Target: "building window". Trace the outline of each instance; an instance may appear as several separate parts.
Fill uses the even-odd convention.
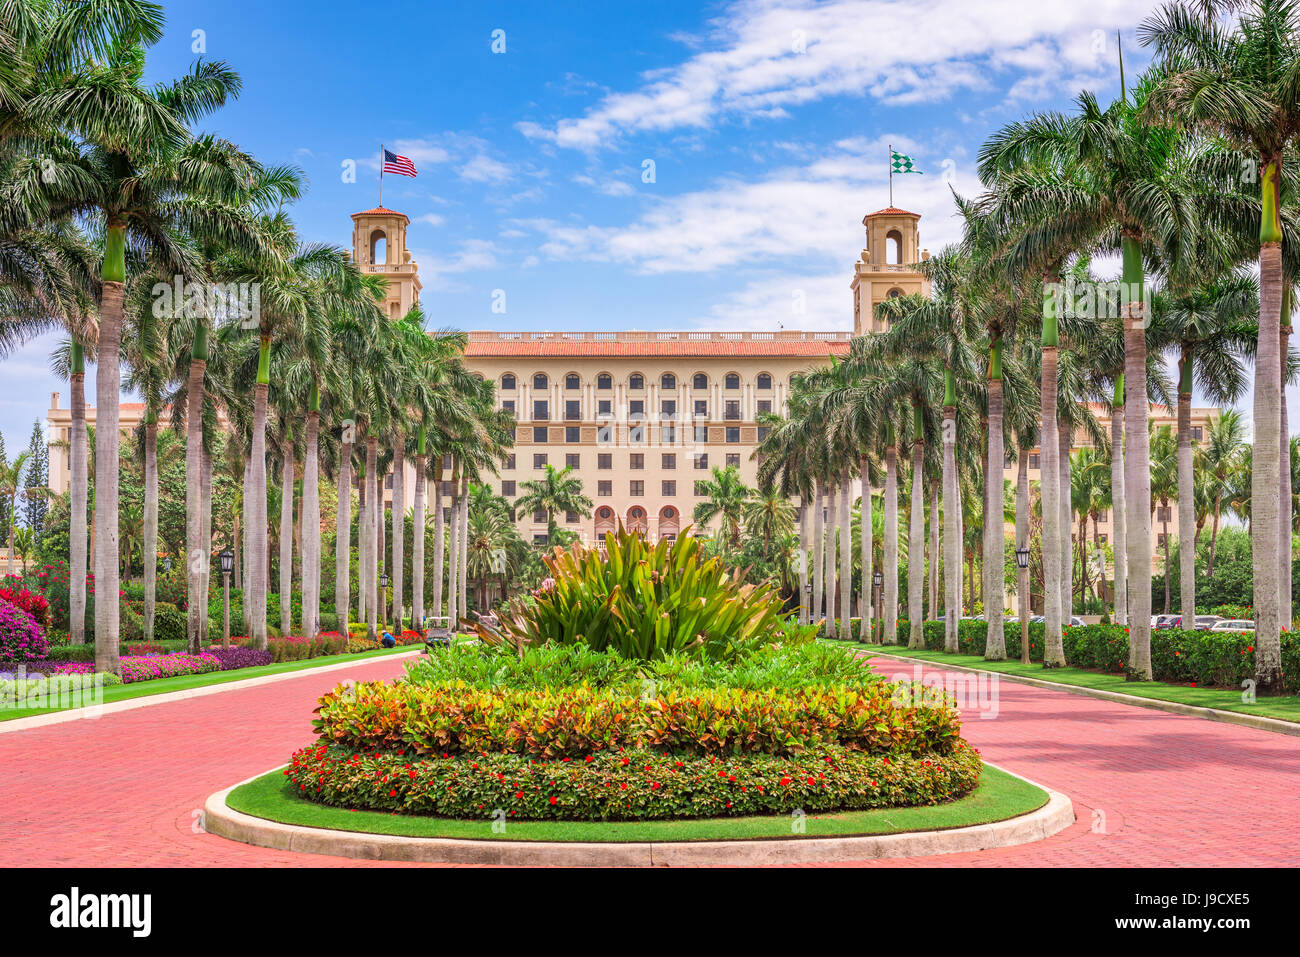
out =
[[[701,480],[695,480],[693,488],[693,494],[697,497],[702,497],[706,495],[705,482]]]
[[[644,390],[644,377],[638,373],[634,373],[629,378],[629,390]]]
[[[444,481],[440,484],[442,485],[441,494],[445,497],[449,497],[453,494],[452,483],[449,481]]]
[[[533,419],[541,421],[549,420],[549,404],[547,400],[535,400],[533,404]]]
[[[573,511],[566,511],[565,518],[566,524],[577,524],[579,520],[579,516],[577,512]]]
[[[1010,469],[1012,466],[1012,461],[1010,453],[1005,453],[1003,466],[1004,470]]]
[[[533,428],[533,440],[534,444],[545,444],[548,440],[548,428],[544,426]]]
[[[662,491],[662,495],[668,497],[674,497],[676,494],[676,482],[673,480],[663,480],[661,484]]]
[[[661,400],[661,415],[665,418],[671,418],[676,416],[676,400]]]
[[[598,407],[597,411],[599,416],[608,416],[612,414],[612,400],[604,399],[598,401]]]
[[[612,496],[612,481],[607,480],[598,481],[598,496],[603,497],[607,497]]]
[[[726,467],[734,467],[738,468],[740,465],[740,453],[726,453]]]
[[[1167,522],[1171,520],[1171,508],[1167,507],[1158,507],[1156,510],[1156,521],[1161,522]]]
[[[677,388],[675,375],[668,373],[664,373],[661,377],[661,388],[665,390],[673,390]]]
[[[577,400],[567,400],[565,403],[565,416],[566,420],[580,420],[581,416],[580,405],[582,404]]]
[[[661,427],[661,441],[665,444],[675,444],[677,440],[676,437],[676,429],[674,425],[670,424],[666,424]]]
[[[516,467],[516,454],[512,452],[506,455],[503,466],[505,470],[514,470]]]
[[[510,373],[502,374],[500,388],[504,391],[514,391],[517,387],[516,375]]]
[[[1192,426],[1190,429],[1190,437],[1192,441],[1201,441],[1203,437],[1203,428],[1200,426]]]
[[[576,453],[567,453],[565,457],[566,467],[576,469],[580,468],[580,454]]]
[[[630,483],[630,489],[629,493],[631,497],[644,497],[644,480],[632,480]]]
[[[1040,453],[1030,453],[1028,465],[1028,468],[1032,470],[1041,469],[1040,460],[1041,462]]]
[[[770,414],[772,411],[772,404],[771,400],[757,400],[757,412],[761,414]]]
[[[762,426],[757,428],[757,439],[760,443],[767,438],[771,430],[770,427]]]
[[[548,455],[545,453],[535,453],[533,457],[533,469],[544,469],[548,463]]]
[[[644,400],[630,400],[629,405],[629,416],[639,418],[644,417]]]
[[[694,400],[694,414],[698,417],[707,417],[708,413],[708,404],[707,400]]]
[[[546,374],[538,373],[533,376],[533,388],[536,390],[546,390],[548,387],[548,378]]]
[[[708,470],[708,457],[707,453],[697,453],[694,457],[694,468],[697,470]]]
[[[726,400],[724,408],[724,418],[727,420],[740,420],[740,404],[739,400]]]
[[[548,539],[548,533],[538,533],[533,536],[533,544],[537,546],[545,546],[549,544]]]
[[[644,470],[644,453],[630,453],[629,468],[633,470]]]
[[[390,472],[389,474],[385,476],[384,484],[384,488],[391,490],[393,486],[393,476]]]
[[[707,426],[694,426],[694,442],[698,444],[705,444],[708,440],[708,431]]]
[[[740,439],[740,429],[737,427],[727,427],[725,431],[725,441],[728,443],[739,443]]]
[[[726,390],[735,390],[740,388],[740,378],[738,374],[730,373],[725,376],[724,383]]]
[[[676,453],[663,453],[661,457],[661,468],[664,470],[675,470],[676,466]]]
[[[538,524],[547,522],[547,513],[545,509],[536,509],[532,514],[533,522]]]
[[[571,391],[580,389],[580,377],[574,373],[566,374],[565,381],[565,389]]]
[[[758,375],[756,386],[758,390],[771,390],[772,386],[772,378],[770,374],[763,373]]]
[[[566,443],[578,443],[580,440],[581,427],[571,426],[567,426],[565,429],[565,439]]]
[[[605,470],[612,469],[612,453],[598,453],[598,469]]]
[[[703,390],[708,388],[708,378],[706,374],[702,373],[696,373],[693,377],[693,388],[697,390]]]
[[[597,376],[596,382],[598,390],[608,390],[612,389],[612,376],[607,373],[602,373]]]
[[[1104,510],[1099,510],[1096,520],[1098,522],[1105,522],[1109,521],[1109,515],[1108,511]]]
[[[502,409],[513,414],[515,412],[516,406],[515,400],[503,400],[502,405]]]
[[[514,480],[506,480],[502,482],[501,493],[504,497],[514,497],[516,494],[516,484]]]

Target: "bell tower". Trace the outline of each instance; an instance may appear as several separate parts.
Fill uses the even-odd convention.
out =
[[[862,221],[866,229],[866,245],[854,267],[854,276],[851,284],[854,300],[854,335],[885,331],[885,323],[875,318],[874,306],[887,298],[916,293],[930,295],[930,282],[911,265],[929,258],[929,251],[920,249],[918,225],[920,215],[892,206],[864,216]]]
[[[404,214],[381,206],[354,214],[352,257],[363,273],[384,275],[388,285],[388,295],[382,307],[390,319],[400,318],[419,301],[419,293],[422,287],[418,275],[418,268],[406,246],[406,231],[410,219]]]

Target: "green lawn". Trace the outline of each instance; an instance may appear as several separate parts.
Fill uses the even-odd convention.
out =
[[[1255,704],[1244,704],[1240,691],[1222,688],[1206,688],[1158,682],[1130,682],[1122,675],[1105,674],[1077,668],[1044,669],[1040,663],[1023,664],[1019,661],[989,662],[978,656],[923,650],[912,650],[899,646],[887,645],[883,646],[856,644],[861,650],[915,659],[939,665],[951,664],[1015,676],[1028,677],[1060,684],[1114,692],[1141,698],[1190,705],[1296,722],[1300,722],[1300,697],[1290,696],[1257,699]]]
[[[247,668],[158,679],[104,687],[102,704],[225,683],[264,676],[310,669],[327,665],[388,656],[415,649],[419,646],[400,646],[392,649],[380,649],[354,654],[333,655]],[[49,708],[0,708],[0,722],[9,720],[73,709],[68,708],[53,707]]]
[[[792,837],[792,824],[789,816],[642,822],[510,821],[501,834],[492,833],[492,819],[463,820],[344,809],[320,805],[301,798],[279,769],[235,789],[228,797],[229,806],[246,814],[277,822],[328,829],[414,837],[561,842],[592,842],[701,841]],[[948,829],[991,822],[1018,816],[1042,807],[1049,800],[1045,791],[986,764],[978,788],[966,797],[946,805],[808,815],[803,836],[818,837],[891,834],[911,831]]]

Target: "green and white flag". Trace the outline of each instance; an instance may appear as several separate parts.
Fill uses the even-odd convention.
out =
[[[913,168],[913,161],[911,157],[896,152],[891,149],[891,173],[915,173],[922,176],[922,172]]]

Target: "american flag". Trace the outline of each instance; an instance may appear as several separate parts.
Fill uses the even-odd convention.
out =
[[[394,153],[385,149],[384,154],[383,172],[407,176],[414,178],[417,174],[417,170],[409,157]]]

